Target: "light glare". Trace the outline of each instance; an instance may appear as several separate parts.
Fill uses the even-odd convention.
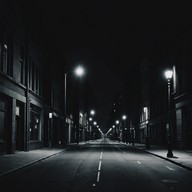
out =
[[[166,79],[171,79],[173,75],[173,71],[171,70],[167,70],[166,72],[165,70],[165,75]]]
[[[126,115],[123,115],[122,118],[124,120],[127,118]]]
[[[75,70],[75,74],[78,76],[83,76],[84,74],[84,68],[80,66],[78,66]]]
[[[91,110],[90,113],[91,115],[95,115],[95,111],[93,110]]]

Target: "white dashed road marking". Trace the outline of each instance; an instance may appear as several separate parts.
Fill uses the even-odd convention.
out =
[[[97,178],[97,182],[101,181],[100,180],[100,174],[102,161],[103,153],[103,147],[100,155],[100,159],[98,169]]]
[[[165,166],[166,168],[172,171],[176,170],[168,166]]]
[[[98,171],[102,170],[101,169],[101,161],[99,161],[99,166]]]
[[[101,151],[100,158],[101,159],[102,159],[103,151]]]
[[[98,171],[97,178],[97,182],[99,182],[100,176],[100,171]]]

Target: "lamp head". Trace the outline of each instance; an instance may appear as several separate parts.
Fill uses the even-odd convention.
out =
[[[91,110],[90,113],[91,115],[95,115],[95,111],[93,110]]]
[[[74,73],[75,71],[75,75],[80,77],[84,75],[85,72],[83,67],[82,66],[78,66],[75,70]]]
[[[126,115],[123,115],[122,118],[124,120],[127,118]]]
[[[171,70],[167,70],[166,69],[165,74],[166,79],[171,79],[173,75],[173,71]]]

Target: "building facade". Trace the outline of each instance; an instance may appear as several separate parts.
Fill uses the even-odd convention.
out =
[[[8,1],[2,1],[1,3],[2,11],[0,15],[0,153],[13,153],[17,150],[30,150],[46,146],[50,146],[62,144],[63,140],[61,132],[63,133],[63,92],[61,79],[56,77],[60,77],[63,72],[60,67],[60,73],[53,71],[58,55],[53,55],[51,49],[44,49],[46,46],[43,31],[40,32],[40,27],[41,23],[35,18],[34,12],[30,13],[27,5],[25,1],[12,2]],[[49,55],[48,59],[45,55]]]
[[[168,101],[167,81],[164,75],[164,71],[168,68],[173,70],[173,76],[171,80],[170,105],[170,113],[169,111],[171,122],[171,141],[174,148],[187,149],[192,149],[192,131],[191,127],[192,115],[192,91],[191,86],[192,78],[190,73],[192,68],[191,65],[191,42],[192,40],[190,35],[191,29],[189,29],[180,34],[174,40],[166,42],[166,46],[161,47],[156,53],[152,52],[148,56],[144,58],[140,66],[141,81],[140,98],[141,102],[140,109],[140,142],[144,144],[146,136],[150,136],[150,144],[166,146],[167,145],[167,141]]]

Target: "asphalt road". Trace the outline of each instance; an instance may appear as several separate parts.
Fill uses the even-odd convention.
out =
[[[28,192],[74,192],[78,191],[85,192],[89,191],[98,192],[141,192],[166,192],[170,191],[183,192],[192,192],[192,173],[169,162],[144,152],[106,139],[97,141],[77,147],[71,149],[58,154],[31,166],[25,168],[1,178],[0,185],[2,190],[7,192],[11,191]]]

